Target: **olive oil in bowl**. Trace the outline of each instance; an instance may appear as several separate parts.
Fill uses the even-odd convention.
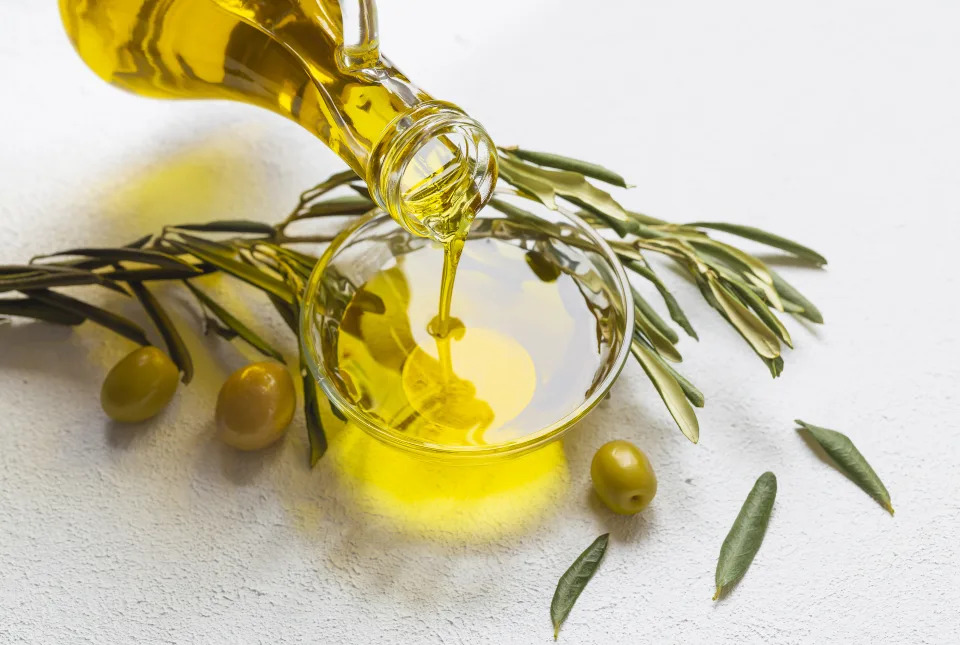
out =
[[[577,220],[545,209],[543,221],[486,208],[474,222],[460,259],[448,315],[444,319],[442,288],[437,278],[445,261],[442,245],[407,234],[381,215],[366,217],[336,239],[319,263],[306,289],[301,331],[309,366],[331,399],[353,421],[381,440],[425,455],[486,458],[521,453],[558,437],[603,397],[628,355],[632,313],[623,272],[594,232]],[[530,209],[530,201],[515,200]]]

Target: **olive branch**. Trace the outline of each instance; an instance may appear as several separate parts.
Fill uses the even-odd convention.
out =
[[[215,334],[229,341],[238,338],[266,356],[283,361],[285,356],[197,285],[196,279],[216,272],[243,281],[263,292],[299,342],[299,313],[306,283],[319,258],[294,248],[300,244],[330,242],[334,235],[298,235],[288,233],[299,221],[358,216],[377,208],[361,179],[351,170],[335,174],[301,194],[296,207],[276,225],[246,220],[228,220],[167,226],[158,234],[149,234],[124,246],[74,248],[32,258],[27,264],[0,266],[0,293],[20,293],[12,297],[0,297],[0,317],[23,317],[71,327],[90,320],[142,346],[150,343],[142,327],[130,319],[55,289],[70,287],[96,287],[137,299],[160,335],[185,384],[193,378],[191,355],[174,323],[147,283],[178,282],[191,294],[201,314],[205,334]],[[589,179],[626,188],[624,177],[601,166],[563,156],[514,148],[500,148],[500,167],[501,193],[510,192],[562,212],[576,214],[604,235],[625,269],[654,287],[673,325],[667,322],[636,288],[632,288],[635,316],[631,350],[684,435],[695,443],[700,435],[694,408],[704,406],[704,395],[671,365],[681,362],[676,327],[696,340],[699,336],[678,302],[647,259],[652,253],[675,261],[699,288],[704,299],[738,332],[776,378],[783,370],[782,344],[792,348],[791,336],[777,315],[788,313],[821,324],[823,319],[817,308],[764,262],[737,247],[714,239],[709,233],[718,231],[770,246],[812,266],[824,266],[827,259],[806,246],[750,226],[704,221],[677,225],[627,209]],[[311,466],[315,465],[327,447],[319,409],[325,397],[307,371],[301,349],[299,359]],[[524,222],[549,235],[555,226],[520,208],[494,198],[490,207],[521,216]]]

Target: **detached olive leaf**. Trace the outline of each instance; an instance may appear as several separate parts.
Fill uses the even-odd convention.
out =
[[[710,291],[730,322],[761,357],[769,359],[774,359],[780,356],[780,345],[777,336],[758,318],[717,280],[712,276],[708,276],[707,280]]]
[[[552,601],[550,610],[554,631],[554,640],[557,640],[560,629],[584,589],[596,572],[603,558],[608,544],[609,534],[603,534],[583,551],[559,579]]]
[[[129,320],[123,317],[103,309],[57,292],[46,290],[27,291],[27,295],[34,299],[65,312],[80,316],[111,330],[141,345],[150,345],[141,327]]]
[[[713,600],[717,600],[727,588],[742,578],[752,562],[762,543],[776,496],[777,484],[775,475],[771,472],[765,472],[757,480],[749,494],[722,545],[715,576],[716,590]]]
[[[671,415],[685,436],[693,443],[697,443],[699,439],[699,425],[694,411],[683,389],[672,375],[650,350],[641,343],[634,340],[631,345],[631,351],[656,389]]]
[[[790,254],[820,266],[827,265],[827,258],[810,248],[786,238],[773,234],[751,226],[740,225],[718,222],[694,222],[684,226],[714,229],[754,241],[785,251]]]
[[[185,282],[186,286],[201,303],[208,308],[215,317],[232,332],[262,354],[275,359],[280,362],[285,362],[283,355],[275,349],[207,294],[188,282]]]
[[[600,165],[560,155],[550,153],[531,151],[515,147],[506,147],[501,149],[516,157],[540,166],[575,172],[594,179],[625,188],[629,187],[625,179],[619,174]]]
[[[894,512],[888,491],[873,469],[849,438],[845,435],[837,431],[809,424],[801,420],[796,420],[803,430],[807,431],[832,459],[840,471],[844,473],[863,490],[877,501],[893,516]]]
[[[130,287],[161,335],[168,350],[171,359],[182,374],[182,382],[187,385],[192,379],[194,371],[191,356],[181,336],[167,313],[155,296],[143,285],[139,283],[129,283]]]

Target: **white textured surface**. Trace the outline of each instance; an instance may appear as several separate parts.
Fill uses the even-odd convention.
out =
[[[700,446],[691,446],[671,423],[637,365],[630,365],[608,401],[563,445],[533,459],[527,478],[515,467],[464,475],[407,465],[381,476],[381,488],[359,485],[351,466],[367,445],[354,434],[337,434],[329,457],[312,473],[305,467],[301,431],[264,455],[236,455],[211,440],[211,407],[220,380],[247,359],[231,346],[191,336],[199,376],[158,420],[135,429],[112,427],[98,410],[101,377],[130,346],[87,324],[73,333],[36,324],[0,328],[0,643],[102,643],[539,643],[550,642],[548,608],[556,578],[600,531],[613,533],[608,556],[560,635],[565,643],[943,643],[960,641],[960,585],[957,444],[958,329],[956,260],[960,211],[960,12],[955,2],[609,2],[590,12],[582,2],[418,2],[381,2],[385,50],[426,88],[465,106],[501,141],[603,160],[640,185],[623,199],[632,207],[672,220],[713,219],[748,222],[809,242],[832,260],[827,271],[783,269],[823,309],[828,325],[816,329],[789,321],[799,350],[787,354],[785,375],[777,381],[689,287],[674,279],[703,340],[681,342],[685,372],[707,395]],[[4,2],[0,35],[0,262],[21,262],[36,253],[82,243],[122,243],[165,222],[222,217],[275,218],[288,208],[297,192],[340,167],[334,156],[291,124],[243,105],[150,102],[113,91],[84,69],[60,32],[55,2]],[[615,436],[633,440],[647,450],[661,479],[652,509],[634,519],[615,519],[590,498],[588,466],[593,449]],[[719,546],[754,478],[768,468],[779,476],[780,492],[766,540],[745,581],[722,603],[709,602]],[[894,519],[813,454],[791,428],[795,416],[847,431],[884,478],[898,512]],[[284,331],[263,307],[252,306],[259,328],[280,342]],[[415,496],[396,484],[419,480]],[[185,324],[197,324],[178,295]],[[374,469],[383,452],[369,449]]]

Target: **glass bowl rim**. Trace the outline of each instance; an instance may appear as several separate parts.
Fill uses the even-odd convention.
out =
[[[384,424],[378,423],[354,407],[327,377],[319,359],[320,353],[314,345],[311,325],[316,309],[315,295],[326,267],[340,250],[347,247],[357,232],[376,219],[392,219],[384,210],[376,209],[359,217],[337,234],[324,251],[313,270],[305,287],[299,322],[301,352],[311,376],[331,402],[347,419],[378,440],[419,456],[437,459],[463,459],[474,463],[478,460],[516,456],[527,453],[558,439],[585,417],[606,395],[619,376],[630,353],[634,323],[634,308],[631,288],[625,270],[607,241],[592,227],[579,217],[568,211],[552,211],[568,223],[572,224],[594,244],[616,277],[615,285],[621,294],[626,315],[622,343],[609,371],[594,392],[573,410],[551,424],[520,440],[484,446],[449,446],[416,439],[397,433]]]

